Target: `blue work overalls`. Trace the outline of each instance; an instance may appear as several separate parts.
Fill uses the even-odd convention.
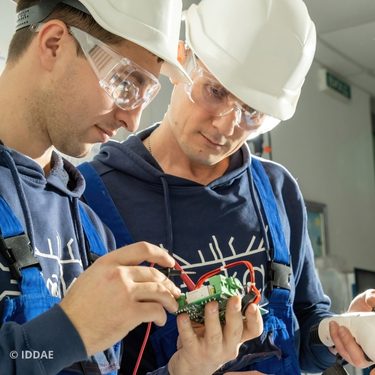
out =
[[[56,304],[60,302],[60,299],[51,295],[42,276],[38,261],[33,255],[31,247],[20,222],[14,214],[5,200],[0,195],[0,231],[3,250],[12,251],[12,257],[18,262],[13,265],[9,264],[13,272],[13,276],[19,280],[19,284],[20,296],[7,296],[4,300],[4,308],[1,323],[12,321],[22,324],[32,319],[46,311]],[[104,352],[96,354],[87,361],[82,362],[69,369],[63,371],[58,374],[62,375],[70,375],[82,373],[89,375],[105,374],[112,375],[117,374],[120,354],[120,344],[117,344],[110,349]],[[82,205],[80,205],[80,214],[86,239],[90,246],[90,251],[96,256],[102,256],[108,252]]]
[[[246,343],[241,346],[239,356],[233,361],[226,364],[214,374],[218,375],[230,371],[236,371],[257,370],[266,374],[288,375],[301,373],[297,355],[297,347],[295,343],[293,314],[291,292],[291,284],[293,280],[290,263],[290,253],[286,243],[275,199],[269,179],[260,161],[253,157],[249,172],[249,177],[256,193],[260,206],[258,214],[264,213],[266,222],[269,228],[269,235],[274,249],[269,249],[270,260],[267,266],[266,297],[270,303],[266,306],[269,313],[263,316],[264,330],[260,338]],[[84,195],[85,200],[112,231],[119,247],[133,242],[126,226],[100,177],[90,163],[84,163],[79,168],[87,181],[87,185]],[[178,334],[174,315],[169,315],[167,323],[164,327],[157,328],[150,337],[159,367],[165,365],[176,350],[176,343]],[[264,232],[264,236],[268,235]]]

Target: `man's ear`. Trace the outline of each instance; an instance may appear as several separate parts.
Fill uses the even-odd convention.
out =
[[[51,72],[57,60],[62,54],[63,47],[67,42],[67,37],[69,34],[67,26],[62,22],[58,20],[51,20],[42,25],[38,33],[37,40],[39,57],[42,67]]]
[[[186,61],[187,54],[187,50],[185,44],[182,40],[179,40],[178,47],[178,55],[177,59],[181,65],[184,65]]]
[[[183,66],[185,64],[187,56],[187,50],[184,42],[180,40],[178,44],[178,50],[177,59],[179,63]],[[170,79],[171,83],[174,85],[179,84],[177,83],[181,83],[175,79],[171,78]]]

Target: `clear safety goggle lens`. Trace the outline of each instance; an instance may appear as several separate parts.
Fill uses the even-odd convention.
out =
[[[185,91],[192,102],[197,104],[206,111],[214,116],[223,117],[235,111],[235,120],[237,125],[246,130],[252,130],[250,137],[252,137],[270,130],[280,123],[280,120],[271,116],[255,110],[239,101],[236,97],[227,90],[211,75],[207,69],[197,63],[194,53],[190,50],[191,55],[187,58],[186,69],[192,79],[192,84],[185,84]]]
[[[118,54],[103,42],[83,31],[75,27],[70,26],[70,31],[79,44],[91,66],[99,79],[99,84],[112,99],[117,106],[125,110],[132,110],[140,106],[144,107],[152,101],[160,89],[160,84],[157,78],[149,72],[130,60]]]
[[[191,101],[197,104],[214,116],[223,117],[235,111],[236,124],[241,127],[248,129],[252,129],[260,125],[264,116],[264,114],[249,107],[241,103],[203,68],[197,65],[191,73],[192,84],[185,84],[185,90]]]

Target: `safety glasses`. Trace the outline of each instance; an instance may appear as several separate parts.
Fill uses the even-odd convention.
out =
[[[89,34],[75,27],[69,26],[70,34],[76,39],[97,77],[100,85],[117,106],[122,109],[130,111],[140,106],[145,107],[154,99],[160,89],[160,83],[156,77],[129,59],[118,54],[107,45]]]
[[[264,114],[242,103],[219,83],[202,65],[198,64],[192,52],[190,59],[187,68],[193,83],[185,85],[185,91],[192,102],[195,103],[214,116],[223,117],[234,111],[236,124],[240,127],[246,130],[251,130],[257,128],[262,122]]]

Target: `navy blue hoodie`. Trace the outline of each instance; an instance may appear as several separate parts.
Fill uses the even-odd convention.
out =
[[[78,201],[85,187],[84,179],[75,167],[54,152],[52,156],[52,170],[46,178],[42,168],[32,159],[0,144],[0,193],[11,208],[30,238],[34,252],[41,265],[43,276],[51,295],[61,298],[75,279],[88,265],[85,242],[78,210]],[[59,305],[55,305],[52,309],[27,323],[21,325],[11,322],[3,324],[0,331],[0,373],[9,375],[16,374],[56,374],[73,363],[87,359],[86,351],[78,333]],[[11,278],[5,259],[0,254],[0,314],[2,315],[4,297],[19,294],[18,283]],[[106,230],[91,209],[86,206],[86,210],[106,245],[111,249],[115,248],[112,235]],[[32,360],[21,360],[21,353],[26,350],[45,351],[52,351],[54,359]],[[10,353],[15,351],[18,355],[18,359],[12,359]]]
[[[205,186],[186,179],[165,174],[156,161],[143,145],[142,140],[150,134],[152,127],[136,135],[130,136],[124,143],[110,142],[102,146],[101,150],[92,163],[99,173],[128,228],[134,241],[145,240],[173,251],[174,256],[185,270],[194,270],[196,274],[195,281],[206,271],[236,260],[246,259],[254,264],[256,275],[257,288],[263,289],[265,282],[265,269],[267,254],[253,200],[250,193],[248,169],[252,157],[246,144],[231,157],[229,168],[224,175]],[[296,285],[292,291],[294,302],[293,306],[297,321],[296,328],[297,347],[300,338],[299,358],[301,367],[307,371],[317,371],[327,368],[335,359],[326,348],[312,347],[309,342],[309,329],[324,317],[332,315],[329,311],[330,303],[329,298],[325,296],[315,270],[311,244],[307,234],[305,205],[301,193],[295,180],[285,168],[271,161],[261,160],[269,177],[276,200],[287,244],[290,250],[293,270],[292,284]],[[125,346],[125,367],[131,369],[140,347],[143,332],[139,332],[129,336],[129,344]],[[149,345],[144,356],[139,374],[154,370],[156,365],[152,347]],[[246,281],[247,273],[240,267],[231,271],[242,281]]]

